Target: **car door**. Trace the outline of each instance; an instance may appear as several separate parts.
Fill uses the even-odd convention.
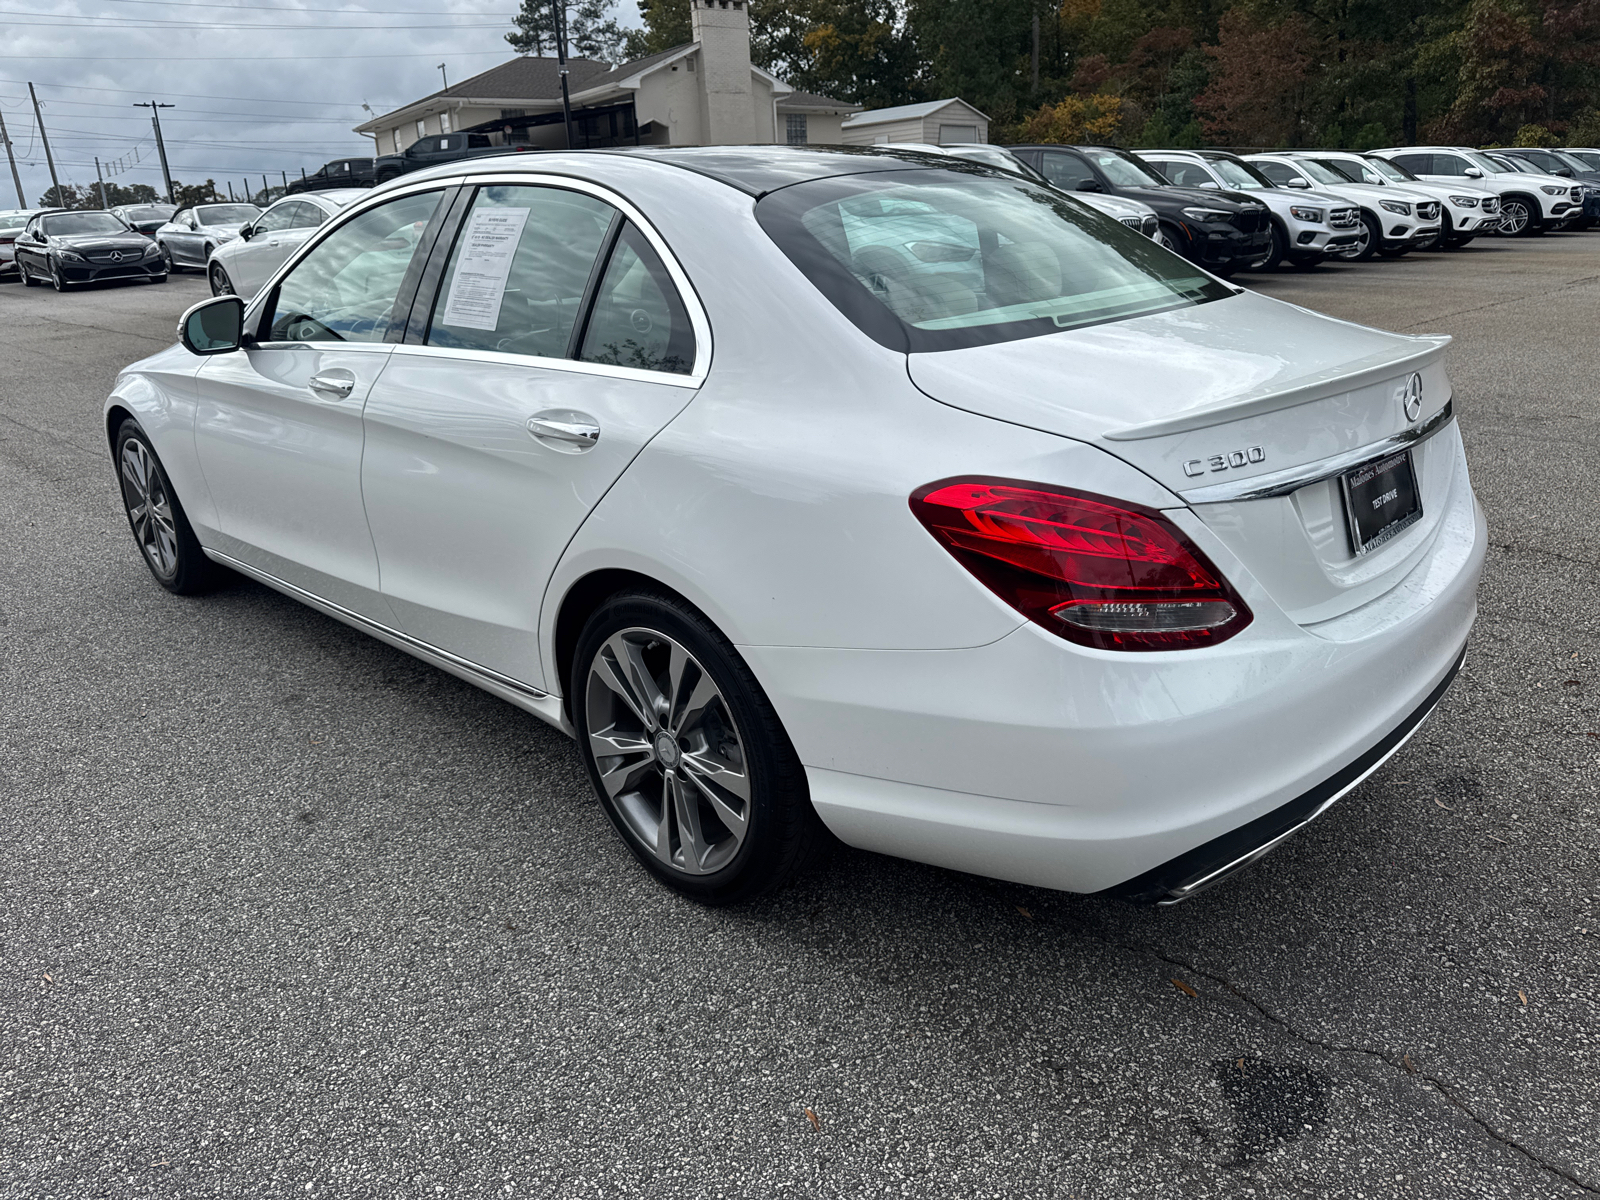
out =
[[[1041,152],[1038,168],[1053,185],[1065,191],[1089,190],[1102,191],[1106,190],[1093,166],[1080,156],[1068,151],[1045,150]],[[1091,189],[1084,184],[1093,184]]]
[[[367,402],[363,490],[386,599],[404,633],[523,683],[560,690],[540,662],[536,634],[544,587],[579,524],[648,441],[687,404],[704,373],[709,347],[704,318],[666,248],[623,201],[574,181],[480,185],[451,245],[441,238],[425,277],[439,277],[431,308],[419,296],[408,331]]]
[[[285,224],[268,235],[261,260],[262,273],[256,284],[258,288],[306,242],[323,222],[325,216],[320,208],[308,201],[295,201],[285,206]]]
[[[197,376],[196,447],[225,541],[218,547],[242,562],[356,612],[381,620],[387,615],[379,590],[377,561],[362,505],[360,467],[363,444],[362,407],[401,333],[422,255],[441,222],[442,187],[409,192],[362,212],[334,228],[246,313],[246,327],[256,339],[247,349],[208,357]]]
[[[241,295],[252,296],[281,264],[287,259],[289,251],[281,246],[280,236],[293,224],[294,212],[301,202],[280,202],[267,210],[252,224],[249,238],[230,245],[227,251],[228,269],[237,290]]]
[[[19,273],[26,269],[35,278],[46,276],[47,272],[44,256],[42,252],[44,240],[40,218],[35,216],[28,223],[23,233],[19,236],[14,244],[14,256]]]

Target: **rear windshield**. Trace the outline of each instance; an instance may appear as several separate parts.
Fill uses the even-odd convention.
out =
[[[1234,290],[1138,232],[1053,190],[1014,176],[1002,177],[974,164],[969,173],[961,168],[885,172],[823,179],[779,189],[760,201],[755,212],[763,228],[820,290],[863,331],[887,347],[912,352],[935,351],[1001,342],[1198,304],[1235,294]]]
[[[171,217],[177,210],[172,206],[135,206],[119,210],[121,214],[126,220],[133,221],[165,220]]]

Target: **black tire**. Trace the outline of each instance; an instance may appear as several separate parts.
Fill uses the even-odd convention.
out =
[[[1381,256],[1391,259],[1397,259],[1404,256],[1410,252],[1411,248],[1408,244],[1396,247],[1381,248],[1378,252]]]
[[[212,294],[216,296],[237,294],[225,269],[221,263],[212,262],[208,269],[208,280]]]
[[[156,284],[162,284],[166,283],[168,279],[168,275],[164,273],[159,275],[149,277],[149,282]]]
[[[30,288],[39,286],[39,282],[32,275],[23,264],[18,262],[18,270],[23,286]]]
[[[1298,271],[1310,271],[1322,265],[1326,260],[1326,256],[1319,255],[1314,257],[1289,258],[1290,267]]]
[[[1370,260],[1381,248],[1382,238],[1382,230],[1381,225],[1375,216],[1363,210],[1359,214],[1367,236],[1366,244],[1356,253],[1348,256],[1347,261],[1365,262]]]
[[[1253,272],[1267,272],[1275,270],[1288,255],[1288,247],[1286,235],[1274,221],[1270,226],[1270,241],[1267,256],[1256,263],[1250,265],[1247,269]]]
[[[746,902],[784,887],[806,868],[827,840],[827,834],[810,801],[804,770],[770,701],[734,647],[704,616],[680,598],[663,592],[637,591],[614,595],[589,617],[578,640],[570,679],[572,714],[580,750],[600,804],[635,857],[661,884],[708,906]],[[621,635],[644,640],[649,661],[641,655],[658,689],[665,678],[664,657],[673,641],[689,654],[722,696],[719,716],[731,718],[734,744],[738,747],[751,795],[745,807],[746,833],[731,858],[711,874],[692,874],[663,862],[626,821],[604,785],[590,738],[590,707],[601,711],[612,698],[600,684],[591,684],[591,670],[603,650]],[[642,765],[646,780],[636,794],[647,790],[651,763]],[[703,801],[695,800],[702,820],[711,809]]]
[[[68,290],[69,285],[62,274],[59,264],[52,262],[49,265],[49,276],[51,285],[57,293],[63,293]]]
[[[143,559],[158,583],[169,591],[181,595],[197,595],[213,589],[226,574],[225,570],[206,557],[196,537],[180,502],[150,441],[135,419],[127,417],[118,428],[115,436],[113,462],[130,527]],[[137,443],[151,468],[148,477],[164,498],[170,517],[170,546],[173,560],[170,565],[163,563],[160,550],[152,548],[156,544],[140,527],[135,511],[138,501],[137,483],[125,472],[124,459],[131,443]]]
[[[169,247],[164,243],[160,243],[160,249],[168,274],[175,274],[180,273],[184,269],[176,261]]]
[[[1541,217],[1537,202],[1516,195],[1501,198],[1502,230],[1508,225],[1514,226],[1501,234],[1508,237],[1529,236],[1543,232]]]

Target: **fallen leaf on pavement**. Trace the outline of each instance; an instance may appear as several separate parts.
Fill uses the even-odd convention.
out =
[[[52,976],[48,973],[44,973],[43,976],[44,981],[49,984],[53,984],[54,980]]]
[[[1412,1074],[1416,1074],[1416,1068],[1410,1059],[1408,1054],[1402,1055],[1402,1065]]]
[[[805,1115],[813,1126],[816,1131],[820,1132],[820,1120],[816,1113],[809,1107],[805,1107],[804,1110]]]
[[[1029,910],[1023,906],[1017,905],[1017,910],[1023,917],[1032,920],[1033,916]]]
[[[1199,996],[1197,990],[1185,982],[1174,977],[1171,981],[1176,988],[1192,998]]]
[[[1529,1002],[1525,991],[1519,989],[1518,994],[1523,1006],[1527,1006]]]
[[[1435,798],[1435,802],[1437,806],[1448,811],[1455,811],[1453,807],[1445,804],[1441,801]]]

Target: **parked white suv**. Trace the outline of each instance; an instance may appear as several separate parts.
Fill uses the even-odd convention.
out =
[[[1450,248],[1464,246],[1479,235],[1495,232],[1500,224],[1499,197],[1475,183],[1443,184],[1418,179],[1398,164],[1374,155],[1364,155],[1346,151],[1317,152],[1317,160],[1351,177],[1352,181],[1379,186],[1395,186],[1432,196],[1440,202],[1441,233],[1437,245]]]
[[[1439,201],[1420,192],[1350,182],[1346,177],[1302,152],[1246,155],[1245,161],[1255,163],[1267,177],[1280,186],[1325,191],[1358,205],[1362,214],[1357,246],[1339,257],[1363,262],[1377,253],[1392,257],[1431,245],[1440,236]]]
[[[1481,152],[1466,147],[1426,146],[1383,149],[1372,152],[1409,170],[1425,182],[1476,184],[1496,193],[1501,199],[1501,233],[1510,236],[1538,233],[1560,227],[1582,213],[1582,192],[1575,199],[1573,182],[1558,177],[1521,173],[1503,167]]]
[[[1249,269],[1270,270],[1286,259],[1299,269],[1314,266],[1330,255],[1357,247],[1361,225],[1358,206],[1329,193],[1279,187],[1253,165],[1222,151],[1168,150],[1140,150],[1137,156],[1177,186],[1244,191],[1267,206],[1271,213],[1272,241],[1268,257]]]

